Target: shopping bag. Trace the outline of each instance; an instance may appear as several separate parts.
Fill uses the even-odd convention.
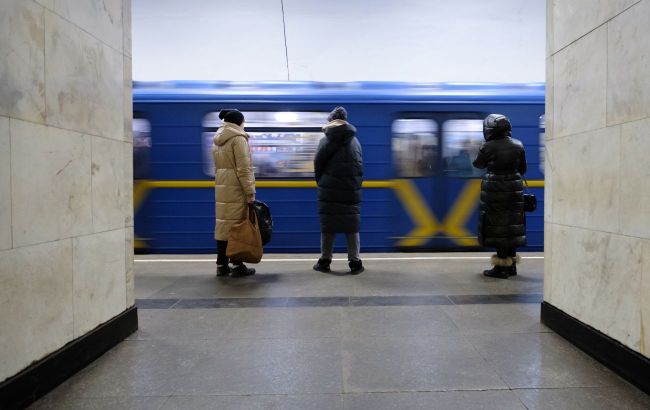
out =
[[[262,245],[265,245],[270,242],[272,234],[273,228],[273,222],[270,209],[266,203],[259,201],[254,201],[254,207],[261,235],[262,241]]]
[[[255,210],[253,204],[248,204],[247,218],[232,226],[226,251],[226,255],[231,259],[235,261],[250,263],[259,263],[263,255],[263,250],[261,236]]]

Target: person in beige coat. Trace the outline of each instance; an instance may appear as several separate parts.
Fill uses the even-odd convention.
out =
[[[217,130],[213,140],[213,156],[215,167],[215,211],[216,215],[215,236],[217,243],[217,276],[228,276],[239,277],[253,275],[255,270],[247,267],[241,262],[232,260],[233,268],[229,268],[229,258],[225,255],[232,226],[244,219],[247,215],[248,209],[247,204],[255,201],[255,179],[248,140],[249,136],[244,130],[244,116],[239,110],[223,110],[218,114],[225,124]]]

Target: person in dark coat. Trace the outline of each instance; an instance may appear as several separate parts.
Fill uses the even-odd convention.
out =
[[[483,130],[485,140],[473,164],[478,169],[488,169],[482,180],[478,232],[479,242],[482,246],[496,248],[497,254],[492,256],[491,261],[494,267],[482,273],[487,276],[505,279],[516,274],[516,265],[521,260],[516,253],[517,247],[526,245],[526,226],[525,222],[522,175],[526,172],[527,167],[524,148],[521,142],[511,137],[511,123],[506,116],[499,114],[491,114],[484,119]]]
[[[336,233],[345,233],[347,238],[348,259],[351,274],[359,274],[364,270],[360,255],[360,215],[363,166],[361,145],[356,137],[356,128],[347,121],[347,111],[342,107],[337,107],[329,114],[328,123],[322,128],[326,136],[320,141],[314,161],[315,176],[318,187],[318,204],[321,228],[321,256],[314,267],[316,271],[329,272],[331,262]]]

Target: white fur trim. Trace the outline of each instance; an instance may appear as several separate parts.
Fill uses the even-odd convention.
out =
[[[324,127],[323,125],[322,129],[325,130],[328,128],[339,126],[349,123],[347,121],[339,119],[337,119],[327,123]]]
[[[491,256],[491,263],[493,266],[508,267],[512,266],[514,260],[510,257],[503,258],[499,258],[496,254]]]
[[[513,258],[513,263],[516,264],[520,264],[522,260],[521,256],[518,254],[516,254]]]

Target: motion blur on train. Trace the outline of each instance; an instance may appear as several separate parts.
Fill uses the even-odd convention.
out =
[[[528,250],[543,250],[544,84],[427,84],[372,82],[336,83],[302,82],[136,82],[133,89],[134,109],[134,191],[136,251],[143,253],[214,253],[214,166],[211,153],[214,133],[221,124],[217,114],[223,108],[236,108],[244,113],[256,175],[257,198],[271,207],[274,223],[273,238],[264,251],[288,253],[319,252],[320,232],[313,167],[313,158],[329,113],[334,106],[343,105],[348,111],[349,119],[357,128],[364,155],[364,175],[361,236],[362,252],[458,250],[478,250],[477,223],[482,171],[471,166],[483,140],[482,121],[490,112],[508,115],[513,125],[513,136],[524,143],[529,167],[526,176],[530,189],[540,200],[537,210],[526,215],[527,223]],[[342,241],[336,249],[345,249]]]

